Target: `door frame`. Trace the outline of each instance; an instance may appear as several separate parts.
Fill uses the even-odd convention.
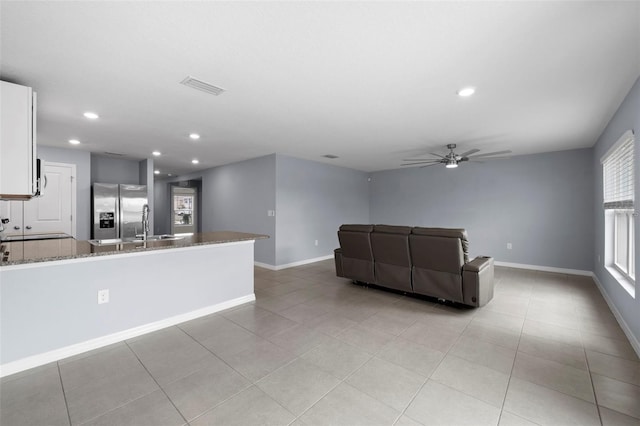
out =
[[[192,212],[193,228],[193,233],[197,233],[199,224],[199,216],[197,212],[198,206],[199,205],[198,192],[197,188],[189,186],[171,185],[170,188],[170,230],[171,234],[176,234],[174,219],[174,192],[176,189],[180,190],[180,189],[193,191],[193,208]]]

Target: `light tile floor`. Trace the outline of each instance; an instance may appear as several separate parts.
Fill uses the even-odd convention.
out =
[[[256,302],[1,379],[1,426],[48,425],[271,425],[429,425],[433,424],[470,425],[640,425],[640,362],[590,278],[496,267],[495,297],[487,306],[477,309],[461,309],[354,284],[335,276],[332,260],[280,271],[255,268]]]

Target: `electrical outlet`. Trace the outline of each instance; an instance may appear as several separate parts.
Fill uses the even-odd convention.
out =
[[[510,250],[512,249],[512,243],[507,243],[507,249]]]
[[[109,289],[98,290],[97,304],[101,304],[109,303]]]
[[[315,240],[315,246],[318,246],[318,240]]]

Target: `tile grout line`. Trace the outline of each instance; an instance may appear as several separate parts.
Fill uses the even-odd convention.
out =
[[[360,322],[356,321],[354,325],[349,326],[340,332],[336,337],[327,335],[328,336],[337,340],[344,344],[351,346],[367,354],[371,355],[368,359],[346,376],[343,378],[334,386],[325,393],[315,402],[298,416],[294,420],[292,423],[297,420],[301,420],[301,417],[315,406],[331,392],[342,384],[351,385],[346,381],[351,377],[366,364],[376,357],[379,352],[390,343],[400,337],[395,335],[394,338],[373,354],[370,353],[361,348],[350,343],[342,340],[337,337],[345,331],[359,325],[365,320],[373,316],[379,312],[377,312],[361,321]],[[368,393],[355,388],[357,390],[386,406],[394,410],[394,408],[379,400]],[[301,357],[319,346],[318,344],[298,357],[304,361],[306,361]],[[397,419],[393,423],[394,425],[402,415],[401,412]],[[365,291],[369,289],[369,286],[364,286]],[[396,301],[393,304],[397,303],[401,298]],[[417,320],[411,324],[416,324]],[[392,364],[396,365],[398,364],[392,363]]]
[[[168,400],[178,413],[184,421],[184,424],[189,424],[189,423],[182,413],[167,394],[162,386],[158,382],[156,379],[147,368],[139,357],[137,353],[130,347],[129,343],[125,340],[124,342],[127,347],[133,354],[136,358],[140,364],[149,375]],[[137,400],[154,392],[150,392],[150,393],[142,396],[136,399]],[[133,402],[132,400],[128,403]]]
[[[175,326],[179,329],[207,351],[217,359],[218,359],[230,368],[236,373],[248,381],[251,385],[247,386],[211,407],[192,419],[194,421],[208,413],[253,386],[263,392],[256,383],[274,372],[279,370],[290,364],[301,357],[297,356],[287,363],[261,378],[256,381],[254,381],[234,368],[223,359],[217,355],[185,330],[177,325]],[[297,417],[276,400],[267,395],[271,399],[279,405],[286,411],[290,413],[294,416],[294,422]],[[185,377],[196,373],[196,370]],[[243,328],[245,328],[235,322],[233,323]],[[225,317],[229,321],[233,322],[233,321]],[[251,330],[246,330],[254,334]],[[257,336],[263,338],[262,336]],[[175,381],[182,379],[181,378]]]
[[[56,362],[59,378],[63,395],[64,400],[67,414],[68,421],[70,426],[72,425],[70,414],[69,406],[68,403],[65,389],[63,380],[62,379],[60,367],[59,362]]]
[[[406,415],[407,410],[415,400],[417,396],[422,390],[427,383],[431,380],[431,376],[435,373],[451,350],[458,342],[463,336],[464,332],[471,323],[473,319],[473,317],[465,326],[459,334],[456,340],[447,350],[436,366],[433,369],[419,388],[412,397],[409,402],[401,413],[395,421],[394,425],[398,422],[403,415]],[[447,385],[441,384],[443,385],[476,399],[478,399],[474,397],[458,390],[454,389]],[[437,305],[431,308],[436,310]],[[417,319],[414,324],[420,321]],[[414,342],[418,344],[420,343]],[[436,382],[440,384],[442,383]]]
[[[589,364],[589,360],[586,352],[586,348],[584,348],[584,343],[583,345],[583,354],[584,352],[585,359],[587,366],[587,370],[589,374],[589,376],[591,387],[593,392],[594,400],[594,404],[595,404],[599,420],[601,425],[603,425],[602,414],[601,415],[600,405],[599,405],[592,374],[591,369]],[[582,340],[582,334],[581,332],[580,336]]]
[[[527,299],[527,306],[523,322],[518,338],[518,343],[515,349],[514,359],[512,365],[503,400],[498,420],[498,424],[499,424],[503,414],[507,396],[511,383],[511,379],[512,379],[519,348],[522,337],[525,322],[526,322],[530,304],[531,302],[531,294]],[[532,421],[527,419],[525,420]]]

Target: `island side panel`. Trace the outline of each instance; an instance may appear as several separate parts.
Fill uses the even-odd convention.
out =
[[[61,261],[14,268],[0,268],[0,363],[3,367],[31,357],[37,358],[46,353],[119,333],[123,333],[178,316],[188,316],[198,311],[214,311],[239,299],[250,300],[255,299],[253,280],[254,240],[241,242],[145,252],[128,255],[109,256],[73,261]],[[97,292],[102,289],[109,289],[110,301],[104,304],[97,304]]]

